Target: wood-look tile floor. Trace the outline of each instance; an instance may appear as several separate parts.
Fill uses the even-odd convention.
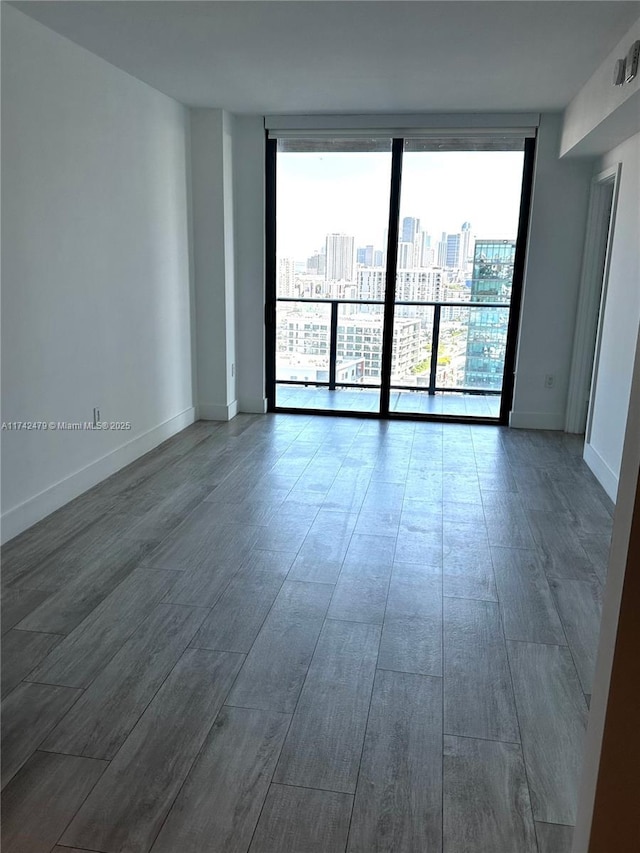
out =
[[[3,852],[89,851],[147,853],[569,853],[612,520],[612,506],[583,462],[579,437],[481,426],[310,417],[305,415],[239,416],[227,425],[199,422],[10,542],[3,551]]]

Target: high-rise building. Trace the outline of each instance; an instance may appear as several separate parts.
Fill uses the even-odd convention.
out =
[[[325,249],[324,247],[319,251],[315,251],[307,260],[306,267],[307,273],[315,275],[324,275],[325,271]]]
[[[374,249],[373,245],[369,245],[357,249],[357,263],[369,268],[374,266]]]
[[[326,249],[325,278],[329,280],[342,281],[352,281],[354,277],[354,237],[339,233],[334,233],[326,235]]]
[[[461,246],[461,234],[459,233],[447,235],[446,248],[446,267],[453,269],[458,269],[461,265],[461,254],[460,250]]]
[[[431,237],[427,231],[421,231],[418,235],[417,243],[418,251],[418,261],[417,266],[423,267],[430,267],[434,265],[435,259],[435,253],[431,246]]]
[[[436,256],[435,249],[431,247],[423,247],[421,252],[420,267],[425,268],[430,268],[436,266]]]
[[[439,267],[443,267],[447,266],[447,234],[443,232],[440,240],[437,244],[437,264]]]
[[[397,265],[398,269],[412,269],[414,266],[414,246],[413,242],[398,242],[398,256]]]
[[[461,237],[460,248],[460,265],[461,267],[471,259],[473,255],[473,239],[471,231],[471,224],[465,221],[462,225],[460,237]]]
[[[475,389],[500,390],[503,378],[509,308],[482,307],[469,309],[464,386]],[[516,244],[514,240],[476,240],[475,245],[470,303],[510,303]]]
[[[278,286],[277,291],[279,297],[292,297],[298,295],[295,291],[296,278],[295,273],[295,262],[294,258],[288,257],[278,258]]]
[[[420,229],[420,220],[413,217],[404,217],[402,222],[401,237],[401,242],[413,243],[417,236]]]
[[[374,249],[373,245],[368,245],[364,247],[357,248],[356,252],[357,264],[369,268],[374,266]]]

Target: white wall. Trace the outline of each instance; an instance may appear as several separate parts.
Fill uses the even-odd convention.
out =
[[[191,113],[191,186],[193,218],[193,243],[196,328],[198,415],[204,419],[227,420],[235,416],[237,409],[235,367],[235,261],[233,177],[233,149],[234,117],[222,109],[193,109]]]
[[[573,99],[565,111],[561,145],[561,155],[576,155],[601,154],[613,148],[640,130],[640,74],[632,81],[621,86],[613,86],[613,74],[616,60],[625,57],[632,44],[640,38],[640,17]]]
[[[260,413],[266,410],[264,365],[265,361],[265,332],[264,317],[265,283],[265,191],[264,183],[265,139],[263,118],[259,116],[236,116],[234,139],[234,176],[235,230],[242,239],[237,241],[235,265],[236,275],[237,339],[237,384],[239,411]]]
[[[640,133],[636,135],[603,157],[600,166],[601,170],[622,163],[619,193],[611,251],[611,259],[606,299],[602,321],[601,346],[592,401],[592,419],[590,439],[585,449],[585,459],[614,501],[616,499],[631,386],[633,363],[640,318]]]
[[[640,689],[638,674],[638,648],[640,644],[640,624],[637,617],[640,607],[640,575],[637,570],[640,561],[640,334],[636,341],[629,366],[632,375],[621,468],[606,585],[604,594],[599,642],[585,743],[584,759],[572,851],[578,853],[615,850],[619,853],[636,853],[638,837],[637,801],[638,795],[637,759],[640,742],[637,723],[638,696]]]
[[[562,116],[554,114],[543,114],[538,134],[528,249],[526,265],[511,426],[563,430],[564,425],[583,247],[593,162],[589,159],[559,160],[559,150]],[[554,376],[554,387],[545,388],[545,376],[549,374]]]
[[[100,406],[102,420],[132,422],[131,432],[3,432],[2,522],[6,540],[193,420],[186,136],[188,118],[185,108],[2,3],[2,246],[2,417],[4,421],[91,421],[93,406]]]

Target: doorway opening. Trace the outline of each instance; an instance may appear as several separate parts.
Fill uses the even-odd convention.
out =
[[[533,169],[535,138],[485,136],[447,137],[280,138],[267,140],[267,394],[269,411],[499,423],[507,423],[513,390],[513,375]]]
[[[595,395],[602,322],[606,298],[611,245],[614,225],[621,166],[619,164],[596,175],[592,180],[575,331],[572,356],[565,427],[566,432],[585,435],[585,444],[589,443],[593,400]]]

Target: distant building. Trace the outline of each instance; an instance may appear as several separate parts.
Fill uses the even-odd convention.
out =
[[[439,267],[443,267],[447,266],[447,234],[443,231],[440,242],[439,240],[436,248],[437,252],[437,256],[436,260]]]
[[[509,308],[482,308],[469,309],[464,386],[473,389],[501,390],[503,378]],[[510,303],[516,244],[514,240],[476,240],[475,245],[470,303]]]
[[[424,248],[421,253],[420,264],[419,266],[422,268],[428,268],[436,266],[436,256],[435,249],[430,247]]]
[[[366,267],[374,267],[374,249],[373,245],[368,245],[365,247],[358,248],[356,253],[357,259],[357,264]]]
[[[443,295],[442,291],[444,278],[443,271],[437,268],[430,269],[402,270],[397,273],[396,280],[396,301],[422,301],[429,302],[441,300]]]
[[[324,248],[318,252],[314,252],[314,254],[307,259],[306,268],[308,273],[314,275],[320,275],[324,276],[325,272],[325,261],[326,257]]]
[[[401,242],[412,243],[416,240],[420,227],[420,220],[413,217],[405,217],[402,222],[401,237]]]
[[[277,377],[279,381],[328,382],[330,369],[329,356],[301,356],[295,353],[278,353],[276,359]],[[363,358],[346,361],[336,362],[336,383],[361,384],[364,374],[365,362]]]
[[[382,343],[383,333],[383,315],[381,311],[374,312],[358,311],[350,315],[344,315],[339,318],[337,332],[336,365],[356,363],[364,359],[364,374],[360,381],[364,384],[377,384],[381,376]],[[286,377],[293,379],[292,367],[298,359],[302,367],[309,362],[308,356],[329,358],[330,324],[328,314],[295,311],[279,313],[277,332],[277,351],[276,360],[286,366]],[[410,376],[412,367],[423,357],[424,337],[420,318],[396,318],[393,332],[392,377],[395,381]],[[296,355],[283,360],[282,356],[287,353]]]
[[[461,237],[460,233],[447,235],[446,246],[446,261],[445,266],[451,269],[458,269],[461,265],[461,255],[460,251],[461,245]]]
[[[471,230],[471,224],[465,221],[462,225],[460,237],[460,265],[461,267],[467,263],[473,256],[473,238]]]
[[[354,277],[355,260],[354,245],[354,237],[339,233],[335,233],[326,235],[326,248],[325,279],[339,281],[352,281]]]
[[[438,268],[428,269],[398,269],[396,276],[396,299],[400,301],[437,301],[443,298],[444,272]],[[364,269],[357,270],[357,298],[365,300],[384,300],[386,273],[381,269]]]
[[[278,286],[277,291],[279,297],[293,297],[297,295],[296,287],[295,258],[278,258]]]
[[[431,236],[426,231],[421,231],[418,236],[417,243],[417,249],[418,261],[417,266],[424,268],[434,266],[435,262],[435,249],[431,247]]]
[[[365,300],[384,300],[385,296],[385,290],[386,270],[379,268],[364,268],[357,271],[357,298]]]
[[[408,269],[414,269],[414,246],[413,242],[399,242],[398,247],[398,255],[397,266],[399,270]]]

